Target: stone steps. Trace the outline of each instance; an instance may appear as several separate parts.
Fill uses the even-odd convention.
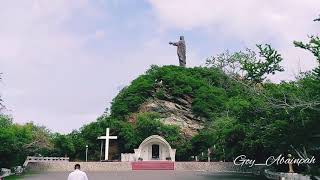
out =
[[[170,161],[141,161],[137,162],[132,162],[132,170],[174,170],[174,162]]]

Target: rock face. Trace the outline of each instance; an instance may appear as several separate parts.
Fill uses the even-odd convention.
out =
[[[155,112],[160,113],[161,117],[160,121],[165,124],[170,125],[175,125],[180,127],[181,131],[184,135],[184,136],[189,138],[197,134],[199,130],[201,130],[204,126],[204,119],[196,118],[192,112],[192,98],[186,96],[182,98],[174,98],[167,94],[164,95],[166,96],[162,99],[155,97],[150,98],[143,103],[140,107],[137,113],[150,112]],[[132,114],[128,121],[132,121],[131,122],[135,121],[135,114]]]
[[[191,137],[198,133],[199,130],[203,128],[203,123],[204,122],[199,119],[195,118],[196,117],[192,114],[191,107],[183,106],[183,105],[168,101],[164,100],[155,99],[151,99],[142,104],[140,108],[140,112],[158,112],[163,117],[159,120],[165,124],[172,125],[176,125],[180,127],[182,132],[188,137]]]

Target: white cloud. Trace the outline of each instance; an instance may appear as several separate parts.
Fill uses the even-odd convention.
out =
[[[0,33],[0,72],[3,72],[3,80],[1,86],[1,91],[4,102],[9,111],[13,115],[15,122],[22,123],[30,121],[43,125],[55,131],[68,132],[96,119],[101,114],[112,99],[117,94],[119,85],[126,85],[140,74],[146,71],[150,64],[177,64],[176,50],[169,47],[168,42],[160,39],[151,40],[141,44],[137,44],[133,47],[129,46],[115,45],[117,49],[109,39],[114,29],[109,29],[102,25],[108,24],[109,13],[99,7],[94,6],[86,1],[35,1],[22,2],[19,6],[16,2],[1,2],[0,11],[0,20],[1,24]]]
[[[316,16],[320,9],[320,1],[316,0],[307,0],[303,1],[297,0],[283,0],[279,1],[275,0],[264,1],[250,0],[243,0],[239,1],[227,0],[223,1],[215,0],[202,0],[198,1],[190,0],[149,0],[157,16],[164,26],[171,27],[190,29],[199,27],[212,29],[221,27],[228,33],[235,34],[241,37],[250,35],[251,38],[254,33],[261,33],[265,35],[267,33],[278,33],[284,35],[294,35],[304,33],[316,28],[311,26],[312,22],[312,18]]]
[[[261,42],[271,40],[278,43],[277,48],[287,57],[286,66],[295,66],[300,60],[302,69],[310,69],[311,56],[307,56],[305,52],[292,47],[291,41],[297,39],[306,39],[306,35],[315,33],[319,26],[311,21],[316,15],[319,2],[310,0],[304,1],[255,1],[242,0],[241,4],[236,1],[220,1],[202,0],[198,1],[150,0],[152,11],[147,10],[140,15],[134,16],[121,12],[121,17],[108,21],[113,18],[114,14],[109,14],[107,6],[116,7],[123,5],[118,1],[110,1],[68,0],[46,0],[18,1],[8,0],[0,2],[0,72],[3,72],[1,90],[4,102],[17,122],[34,121],[56,131],[65,132],[81,127],[84,123],[92,121],[103,112],[105,108],[117,93],[120,86],[126,85],[133,79],[145,71],[152,64],[164,65],[169,64],[178,64],[175,47],[168,46],[168,42],[173,35],[171,30],[199,32],[204,38],[208,38],[215,42],[216,37],[244,41],[244,45],[249,46]],[[213,55],[202,53],[202,48],[208,44],[196,46],[189,41],[187,36],[188,58],[188,67],[201,64],[206,56]],[[230,42],[213,46],[222,49],[228,46]],[[292,76],[292,70],[282,76],[285,77]],[[123,32],[118,29],[126,27]],[[124,42],[123,36],[129,38]]]
[[[6,106],[17,122],[21,123],[31,121],[47,126],[52,130],[66,132],[81,126],[86,122],[92,121],[103,112],[105,105],[109,102],[105,99],[111,99],[114,93],[106,94],[102,91],[112,91],[112,87],[106,88],[105,86],[98,90],[95,89],[98,83],[92,80],[97,76],[99,72],[94,72],[86,74],[87,68],[92,67],[90,61],[98,59],[91,59],[90,53],[86,49],[86,44],[89,37],[100,38],[105,35],[102,30],[97,31],[93,28],[83,32],[79,29],[73,27],[80,16],[82,22],[79,26],[86,28],[86,23],[95,20],[101,16],[105,17],[106,14],[84,0],[72,0],[68,1],[60,0],[55,1],[47,0],[35,0],[31,1],[1,1],[0,12],[0,21],[1,25],[0,32],[0,72],[3,72],[1,92]]]
[[[235,41],[239,41],[244,42],[245,46],[252,48],[256,43],[269,43],[273,42],[276,47],[283,55],[285,59],[284,64],[289,69],[287,73],[291,73],[283,76],[286,79],[292,78],[291,68],[292,64],[298,64],[299,58],[303,70],[309,70],[313,68],[316,63],[312,57],[305,52],[294,47],[292,43],[295,40],[306,40],[307,34],[316,34],[319,30],[319,25],[312,21],[320,12],[320,1],[316,0],[270,0],[266,1],[254,0],[240,0],[242,1],[226,0],[222,1],[218,0],[202,0],[198,1],[190,0],[149,0],[156,16],[161,24],[161,28],[166,29],[205,30],[212,39],[224,37],[233,37]]]
[[[105,38],[106,35],[104,30],[96,30],[95,33],[95,37],[96,39],[100,39]]]

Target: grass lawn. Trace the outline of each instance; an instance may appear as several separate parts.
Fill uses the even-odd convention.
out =
[[[24,173],[20,175],[15,175],[9,176],[4,178],[4,180],[15,180],[22,179],[31,175],[34,175],[38,173],[31,172],[27,172],[25,173]]]

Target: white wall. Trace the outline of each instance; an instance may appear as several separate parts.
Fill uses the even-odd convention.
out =
[[[153,158],[152,160],[152,145],[159,145],[159,159],[156,160],[166,160],[167,156],[171,158],[171,161],[175,161],[175,159],[176,149],[171,149],[170,145],[168,144],[166,140],[161,137],[157,135],[153,135],[145,139],[140,145],[138,149],[134,149],[134,153],[132,154],[122,154],[121,157],[121,161],[125,161],[128,162],[132,161],[133,158],[135,160],[133,161],[138,161],[139,157],[143,159],[143,161],[147,161],[154,160]],[[131,157],[134,156],[134,158]]]
[[[167,145],[161,142],[157,141],[153,141],[146,144],[142,147],[140,157],[142,157],[144,161],[147,160],[152,160],[152,145],[155,144],[159,145],[159,160],[166,160],[166,157],[170,157],[169,148]]]

